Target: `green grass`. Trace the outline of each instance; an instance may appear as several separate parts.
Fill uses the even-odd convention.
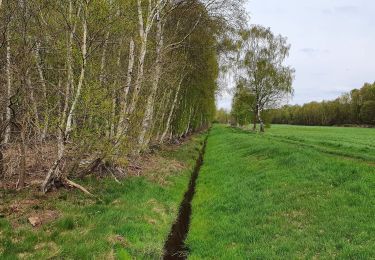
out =
[[[19,193],[3,193],[0,199],[4,200],[4,204],[8,206],[13,202],[25,199],[37,199],[40,203],[15,219],[9,220],[12,216],[5,218],[0,218],[0,259],[15,259],[19,258],[38,259],[62,258],[67,259],[110,259],[114,258],[123,259],[135,258],[140,259],[156,259],[162,256],[164,243],[170,230],[171,226],[177,215],[178,208],[188,184],[191,172],[205,136],[200,135],[175,150],[161,151],[159,155],[166,159],[177,160],[185,165],[185,171],[180,169],[167,175],[161,184],[158,171],[153,173],[154,181],[144,177],[129,177],[119,184],[112,179],[97,180],[93,178],[85,180],[82,184],[101,198],[102,202],[91,199],[76,190],[68,191],[62,190],[57,193],[42,195],[34,192],[26,191]],[[46,209],[59,211],[59,218],[52,222],[33,229],[27,221],[28,214],[42,212]]]
[[[320,150],[320,151],[364,160],[371,162],[375,164],[375,129],[358,128],[332,127],[290,126],[282,125],[273,125],[268,135],[279,140],[312,147]]]
[[[211,131],[193,202],[193,213],[187,244],[190,249],[190,259],[294,259],[298,258],[341,259],[375,259],[375,169],[372,163],[375,156],[375,129],[280,126],[274,126],[263,135],[216,125]]]

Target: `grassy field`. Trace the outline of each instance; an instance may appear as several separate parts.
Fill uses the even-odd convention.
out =
[[[355,259],[375,259],[375,129],[283,126],[274,126],[263,135],[217,125],[212,129],[208,142],[203,166],[200,173],[193,202],[192,219],[187,244],[190,250],[190,259],[283,259],[310,258],[330,259],[334,258]]]
[[[156,259],[162,256],[164,243],[170,230],[171,226],[177,215],[179,205],[184,193],[187,188],[191,172],[205,136],[199,135],[181,146],[161,151],[151,157],[155,159],[152,164],[147,167],[152,169],[141,177],[128,177],[120,185],[111,178],[105,180],[87,179],[82,184],[95,194],[101,198],[101,202],[89,198],[76,190],[70,191],[63,190],[45,195],[32,191],[25,191],[21,193],[0,191],[0,254],[0,259],[49,259],[53,258],[62,259]],[[31,227],[27,217],[34,215],[51,217],[48,223],[36,228]]]

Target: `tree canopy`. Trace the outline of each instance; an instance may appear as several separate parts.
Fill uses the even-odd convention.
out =
[[[258,25],[254,25],[248,30],[241,31],[241,39],[239,42],[238,68],[237,87],[234,99],[233,113],[243,115],[236,120],[243,121],[249,116],[246,113],[252,112],[253,116],[254,130],[256,129],[256,123],[259,119],[260,125],[260,131],[264,131],[264,122],[262,118],[262,112],[275,107],[279,105],[284,98],[293,93],[292,83],[293,81],[294,69],[284,64],[285,60],[289,54],[290,46],[287,42],[287,39],[279,35],[275,36],[270,29]],[[248,104],[241,104],[244,102]]]
[[[287,105],[272,111],[272,122],[282,124],[312,125],[323,126],[327,126],[351,124],[360,124],[375,125],[375,108],[374,104],[375,100],[375,83],[372,84],[366,83],[362,88],[353,90],[332,101],[312,102],[299,106],[301,105]]]

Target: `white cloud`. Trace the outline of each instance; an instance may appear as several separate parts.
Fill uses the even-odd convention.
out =
[[[252,17],[251,23],[271,27],[273,32],[287,37],[292,46],[290,57],[286,63],[296,68],[296,79],[294,84],[295,96],[291,103],[301,103],[331,99],[335,98],[344,92],[361,87],[364,82],[375,82],[375,66],[371,66],[375,58],[375,21],[374,17],[375,11],[375,0],[313,0],[309,1],[293,0],[251,0],[247,7]],[[229,106],[228,97],[218,102],[218,106]]]

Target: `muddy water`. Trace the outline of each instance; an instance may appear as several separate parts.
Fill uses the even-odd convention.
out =
[[[195,192],[196,181],[198,177],[200,169],[203,163],[203,159],[207,142],[207,136],[201,150],[193,172],[190,181],[188,189],[185,194],[183,200],[180,205],[178,217],[176,221],[173,225],[171,231],[165,244],[164,249],[165,253],[163,259],[167,260],[172,259],[187,259],[188,249],[185,245],[185,240],[187,236],[189,229],[190,219],[192,211],[191,207],[191,203],[194,196]]]

